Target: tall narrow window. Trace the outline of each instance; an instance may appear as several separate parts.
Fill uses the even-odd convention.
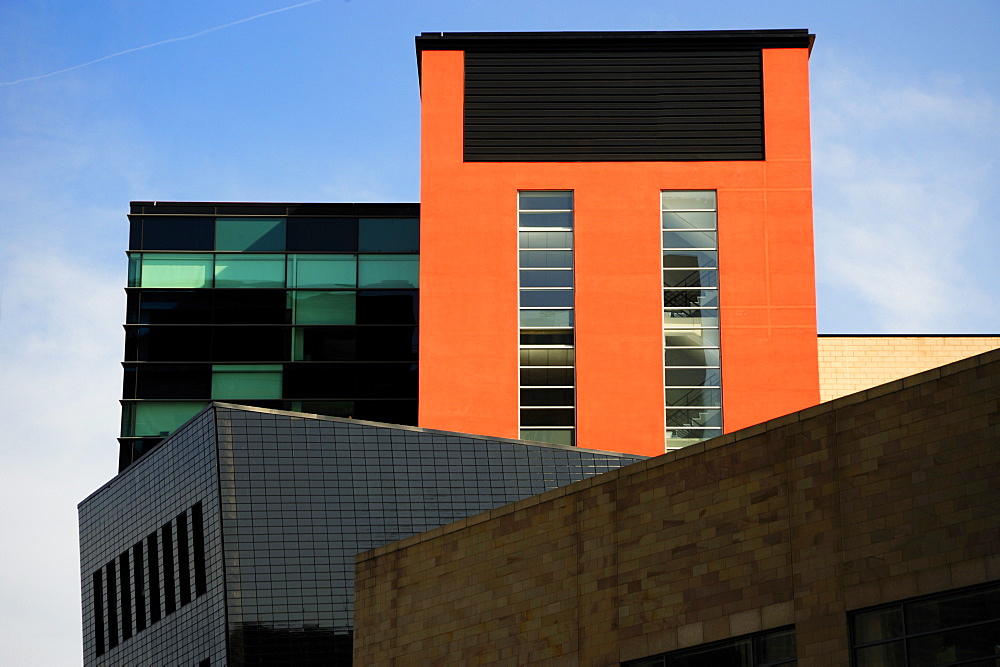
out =
[[[133,559],[135,582],[135,602],[136,624],[136,632],[140,632],[146,628],[146,611],[145,606],[146,602],[143,554],[143,546],[141,540],[133,546]]]
[[[105,652],[104,633],[104,591],[102,577],[102,570],[98,569],[92,574],[93,582],[93,602],[94,624],[95,654],[100,657]]]
[[[120,600],[122,627],[122,641],[129,639],[132,635],[132,600],[130,576],[131,572],[128,550],[119,555],[119,572],[121,593]]]
[[[205,594],[207,590],[205,555],[204,534],[202,507],[202,503],[198,502],[192,508],[192,528],[193,550],[195,581],[195,594],[198,596]]]
[[[181,606],[188,604],[191,600],[191,592],[190,569],[189,547],[187,517],[185,513],[181,513],[176,518],[178,550],[179,597]]]
[[[676,449],[722,434],[717,221],[716,196],[715,191],[662,191],[661,196],[664,307],[663,318],[665,370],[666,450]]]
[[[575,445],[575,354],[574,319],[573,228],[573,191],[524,191],[518,193],[520,368],[520,438],[566,445]]]
[[[149,583],[150,613],[150,623],[157,623],[161,618],[159,548],[156,530],[146,538],[146,552],[148,561]]]
[[[115,560],[113,559],[106,564],[107,595],[108,621],[108,648],[115,648],[118,644],[118,600],[116,582],[116,573]]]
[[[172,524],[168,523],[162,526],[161,530],[163,554],[163,574],[165,615],[168,615],[176,611],[176,603],[174,565],[173,538]]]

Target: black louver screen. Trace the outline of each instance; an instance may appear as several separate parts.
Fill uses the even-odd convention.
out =
[[[465,52],[465,80],[464,161],[669,161],[758,160],[764,159],[761,51],[752,49],[743,51],[716,51],[655,52],[641,51],[531,53]]]

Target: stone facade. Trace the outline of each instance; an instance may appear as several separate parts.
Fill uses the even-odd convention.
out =
[[[1000,351],[967,359],[636,464],[357,555],[356,564],[355,664],[496,664],[607,665],[792,623],[796,628],[799,666],[850,665],[850,639],[846,611],[1000,579],[1000,405]]]
[[[821,401],[828,401],[962,359],[1000,348],[1000,336],[824,336],[818,338]]]

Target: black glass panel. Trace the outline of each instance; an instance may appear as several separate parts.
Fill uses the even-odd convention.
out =
[[[142,291],[130,290],[128,294],[127,323],[134,324],[206,324],[211,322],[212,314],[212,290],[174,290],[164,291],[146,290]]]
[[[309,361],[354,361],[357,357],[357,327],[345,326],[339,327],[303,327],[296,330],[296,345],[301,346],[296,360]]]
[[[384,397],[399,398],[417,397],[417,364],[405,363],[385,363],[381,364],[371,363],[369,364],[359,364],[357,378],[358,398],[380,398]]]
[[[953,664],[959,661],[972,660],[979,658],[990,658],[994,660],[997,655],[996,648],[1000,639],[1000,621],[959,629],[955,629],[908,639],[906,652],[909,658],[909,667],[932,667],[944,664]]]
[[[208,361],[212,359],[212,327],[163,326],[161,327],[126,327],[126,354],[125,361]]]
[[[160,399],[175,398],[208,400],[211,395],[211,364],[145,364],[135,368],[136,378],[135,398],[144,399]]]
[[[141,250],[142,232],[142,218],[136,217],[134,218],[130,217],[129,222],[129,241],[128,250]]]
[[[749,640],[744,640],[715,646],[686,651],[681,655],[670,655],[669,662],[672,667],[754,667]]]
[[[520,373],[520,384],[524,386],[574,386],[574,368],[521,368]]]
[[[520,396],[521,405],[526,406],[574,406],[574,390],[570,388],[536,389],[520,389]]]
[[[416,324],[418,312],[418,290],[396,290],[386,291],[362,290],[357,292],[356,315],[358,324]]]
[[[699,270],[670,269],[663,271],[663,286],[666,288],[685,288],[708,287],[718,287],[718,272],[714,270],[697,271]]]
[[[358,398],[409,398],[417,396],[417,378],[416,365],[408,363],[340,363],[324,364],[298,363],[286,365],[283,376],[283,394],[286,399],[306,399],[324,397],[349,399]]]
[[[520,352],[520,366],[573,366],[575,359],[575,350],[571,349],[522,349]]]
[[[396,424],[417,425],[417,402],[415,398],[411,400],[384,401],[372,400],[360,400],[355,402],[355,418]]]
[[[214,218],[208,217],[143,217],[142,249],[149,250],[191,250],[210,251],[214,249]]]
[[[947,597],[915,602],[907,605],[905,611],[907,629],[910,634],[969,624],[992,618],[1000,618],[1000,586],[992,589],[960,594]]]
[[[400,327],[390,326],[376,327],[359,327],[357,335],[357,352],[359,361],[416,361],[418,352],[417,328],[413,326],[404,326]]]
[[[285,365],[283,373],[283,395],[286,399],[333,398],[351,399],[357,396],[356,379],[357,370],[355,364],[348,363],[340,364],[319,364],[297,363]]]
[[[286,291],[279,289],[219,289],[214,292],[215,322],[221,324],[279,324],[290,323],[291,317]]]
[[[555,330],[522,330],[520,334],[520,345],[573,345],[574,339],[573,330],[557,329]]]
[[[214,327],[212,345],[213,360],[220,362],[260,362],[289,360],[290,354],[289,329],[285,327],[245,326],[231,326],[229,327]]]
[[[721,374],[719,368],[666,368],[665,375],[665,384],[668,386],[718,386],[721,382]]]
[[[358,243],[360,252],[417,252],[419,248],[419,220],[414,218],[361,218],[359,222],[359,238]]]
[[[572,426],[574,423],[574,415],[575,411],[571,408],[536,408],[532,409],[520,409],[521,427],[540,426]]]
[[[354,252],[358,250],[358,218],[291,217],[286,220],[287,247],[288,251],[331,251]]]

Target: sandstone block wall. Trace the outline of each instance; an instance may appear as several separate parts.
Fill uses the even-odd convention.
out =
[[[827,401],[992,350],[1000,348],[1000,336],[820,336],[818,340],[821,402]]]
[[[1000,578],[1000,352],[993,352],[882,386],[580,482],[361,554],[357,558],[355,664],[481,664],[604,665],[789,624],[796,626],[800,666],[850,665],[847,611]]]

